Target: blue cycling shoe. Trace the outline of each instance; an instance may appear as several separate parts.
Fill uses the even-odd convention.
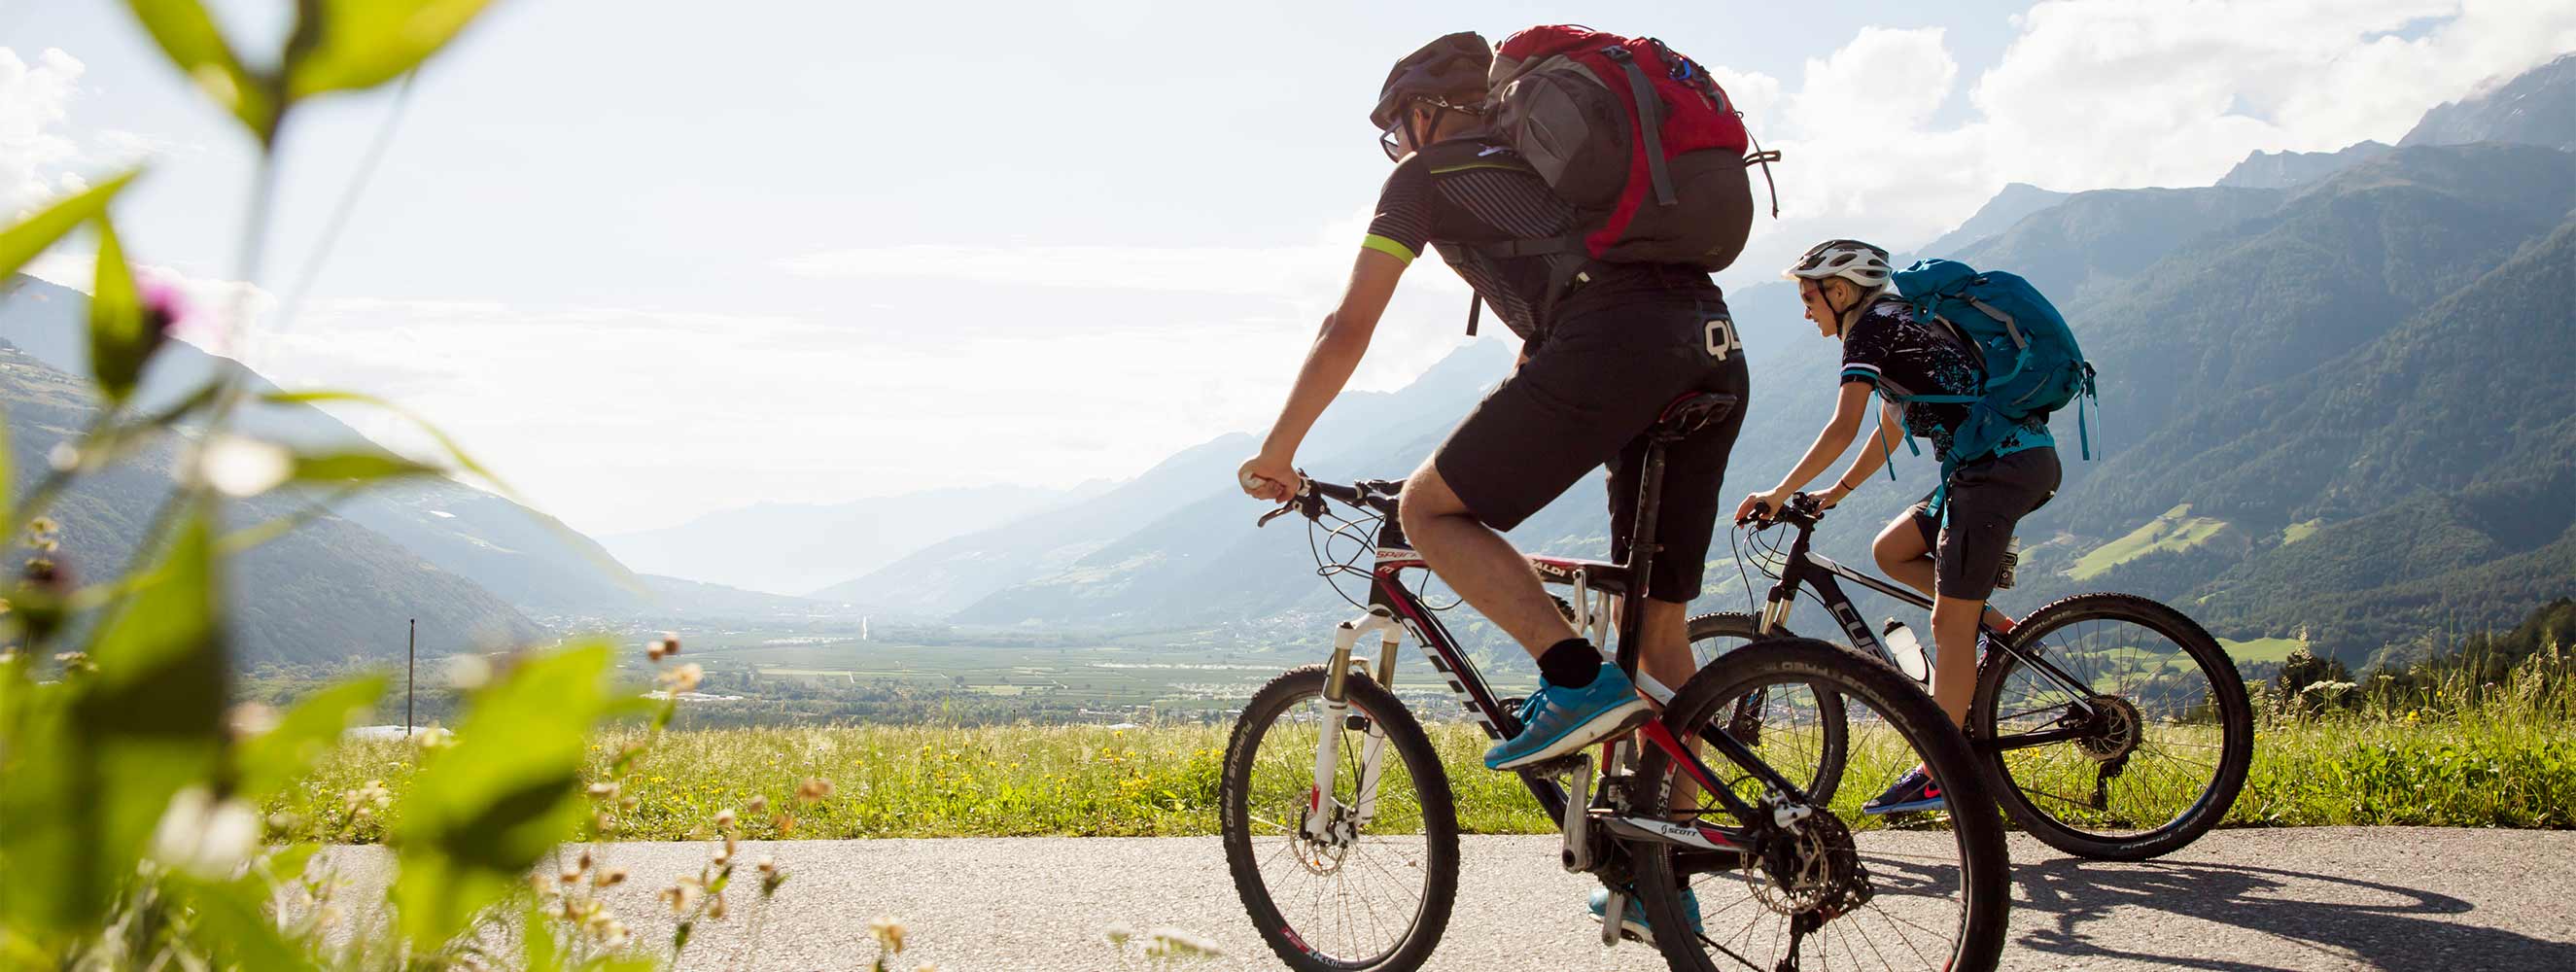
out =
[[[1943,809],[1946,803],[1945,793],[1923,765],[1918,764],[1878,796],[1863,804],[1861,809],[1864,814],[1875,815],[1929,811]]]
[[[1636,940],[1649,943],[1653,942],[1652,930],[1643,905],[1632,894],[1622,907],[1620,928],[1622,932]],[[1690,918],[1690,927],[1694,935],[1704,934],[1704,928],[1695,891],[1686,889],[1681,892],[1681,908]],[[1589,899],[1589,911],[1597,920],[1604,916],[1610,891],[1606,888],[1596,888]]]
[[[1561,757],[1607,738],[1630,731],[1651,718],[1651,713],[1629,678],[1614,665],[1603,664],[1591,685],[1571,689],[1541,681],[1540,687],[1524,703],[1520,715],[1521,733],[1490,748],[1483,759],[1489,769],[1508,770]]]

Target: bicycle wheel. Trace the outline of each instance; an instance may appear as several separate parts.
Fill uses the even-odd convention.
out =
[[[1847,721],[1842,699],[1817,684],[1779,686],[1741,696],[1722,727],[1756,750],[1791,782],[1801,786],[1817,804],[1829,804],[1837,791],[1847,759]],[[1694,657],[1694,670],[1703,670],[1730,652],[1757,640],[1758,618],[1742,611],[1698,615],[1688,621],[1688,635]],[[1784,628],[1778,637],[1795,637]]]
[[[1969,723],[2000,782],[1996,789],[2006,811],[2035,837],[2062,852],[2093,859],[2131,861],[2152,858],[2187,845],[2223,818],[2241,789],[2250,767],[2253,725],[2245,688],[2232,661],[2200,625],[2161,603],[2125,594],[2086,594],[2057,601],[2032,614],[1985,663]]]
[[[1680,856],[1670,843],[1635,843],[1638,895],[1670,967],[1687,972],[1796,967],[1992,971],[2002,953],[2010,895],[2010,867],[2001,818],[1968,742],[1923,692],[1891,667],[1861,660],[1846,649],[1811,639],[1768,639],[1735,650],[1691,679],[1664,713],[1664,726],[1682,738],[1730,717],[1736,701],[1753,692],[1799,685],[1818,685],[1846,700],[1859,765],[1892,776],[1920,760],[1946,786],[1947,829],[1875,830],[1876,819],[1810,802],[1774,798],[1745,765],[1712,756],[1711,771],[1762,812],[1745,822],[1753,837],[1746,854]],[[1669,820],[1695,817],[1702,811],[1673,805],[1674,760],[1658,747],[1647,747],[1636,778],[1652,795],[1642,803]],[[1775,824],[1773,811],[1806,812],[1804,819]],[[1685,913],[1684,888],[1691,890],[1696,913]],[[1696,928],[1697,933],[1671,934],[1662,930]]]
[[[1356,673],[1346,679],[1347,712],[1336,721],[1321,699],[1327,675],[1320,665],[1285,672],[1253,695],[1232,734],[1223,763],[1219,801],[1222,837],[1233,881],[1261,936],[1288,967],[1315,972],[1408,972],[1422,965],[1446,927],[1458,881],[1458,837],[1451,792],[1436,752],[1422,728],[1392,694]],[[1323,732],[1339,734],[1333,794],[1314,793],[1315,769]],[[1372,744],[1379,750],[1374,802],[1362,807],[1363,762]],[[1320,840],[1305,833],[1309,818],[1320,813],[1328,835]]]

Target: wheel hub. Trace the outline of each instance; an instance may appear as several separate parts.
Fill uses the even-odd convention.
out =
[[[1297,834],[1298,848],[1296,856],[1303,867],[1311,873],[1319,875],[1330,875],[1341,869],[1348,851],[1357,842],[1357,822],[1348,808],[1336,804],[1320,811],[1326,815],[1325,836],[1319,839],[1310,835],[1306,829],[1313,812],[1300,808]]]
[[[1865,904],[1872,895],[1867,870],[1862,866],[1849,829],[1830,813],[1817,812],[1773,834],[1760,854],[1747,856],[1745,863],[1748,880],[1758,901],[1777,914],[1821,920],[1839,916]]]
[[[2113,696],[2101,696],[2090,700],[2095,709],[2095,714],[2085,734],[2075,741],[2078,749],[2096,762],[2106,762],[2123,757],[2137,749],[2143,738],[2143,718],[2136,706],[2124,698]]]

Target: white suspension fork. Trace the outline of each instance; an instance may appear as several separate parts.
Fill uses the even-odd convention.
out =
[[[1318,841],[1330,839],[1331,814],[1326,812],[1326,803],[1335,791],[1336,774],[1339,768],[1341,737],[1348,720],[1347,679],[1353,667],[1352,650],[1364,633],[1382,632],[1387,645],[1387,657],[1391,662],[1393,645],[1403,629],[1384,608],[1374,608],[1359,620],[1339,622],[1335,629],[1335,643],[1323,693],[1324,723],[1320,728],[1313,782],[1303,832]],[[1363,818],[1374,811],[1375,789],[1384,733],[1373,725],[1363,749],[1358,801],[1353,810]]]

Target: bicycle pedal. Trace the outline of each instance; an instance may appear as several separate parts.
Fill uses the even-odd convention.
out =
[[[1524,767],[1526,771],[1534,772],[1547,777],[1559,777],[1572,775],[1581,769],[1589,758],[1589,753],[1577,751],[1577,753]]]

